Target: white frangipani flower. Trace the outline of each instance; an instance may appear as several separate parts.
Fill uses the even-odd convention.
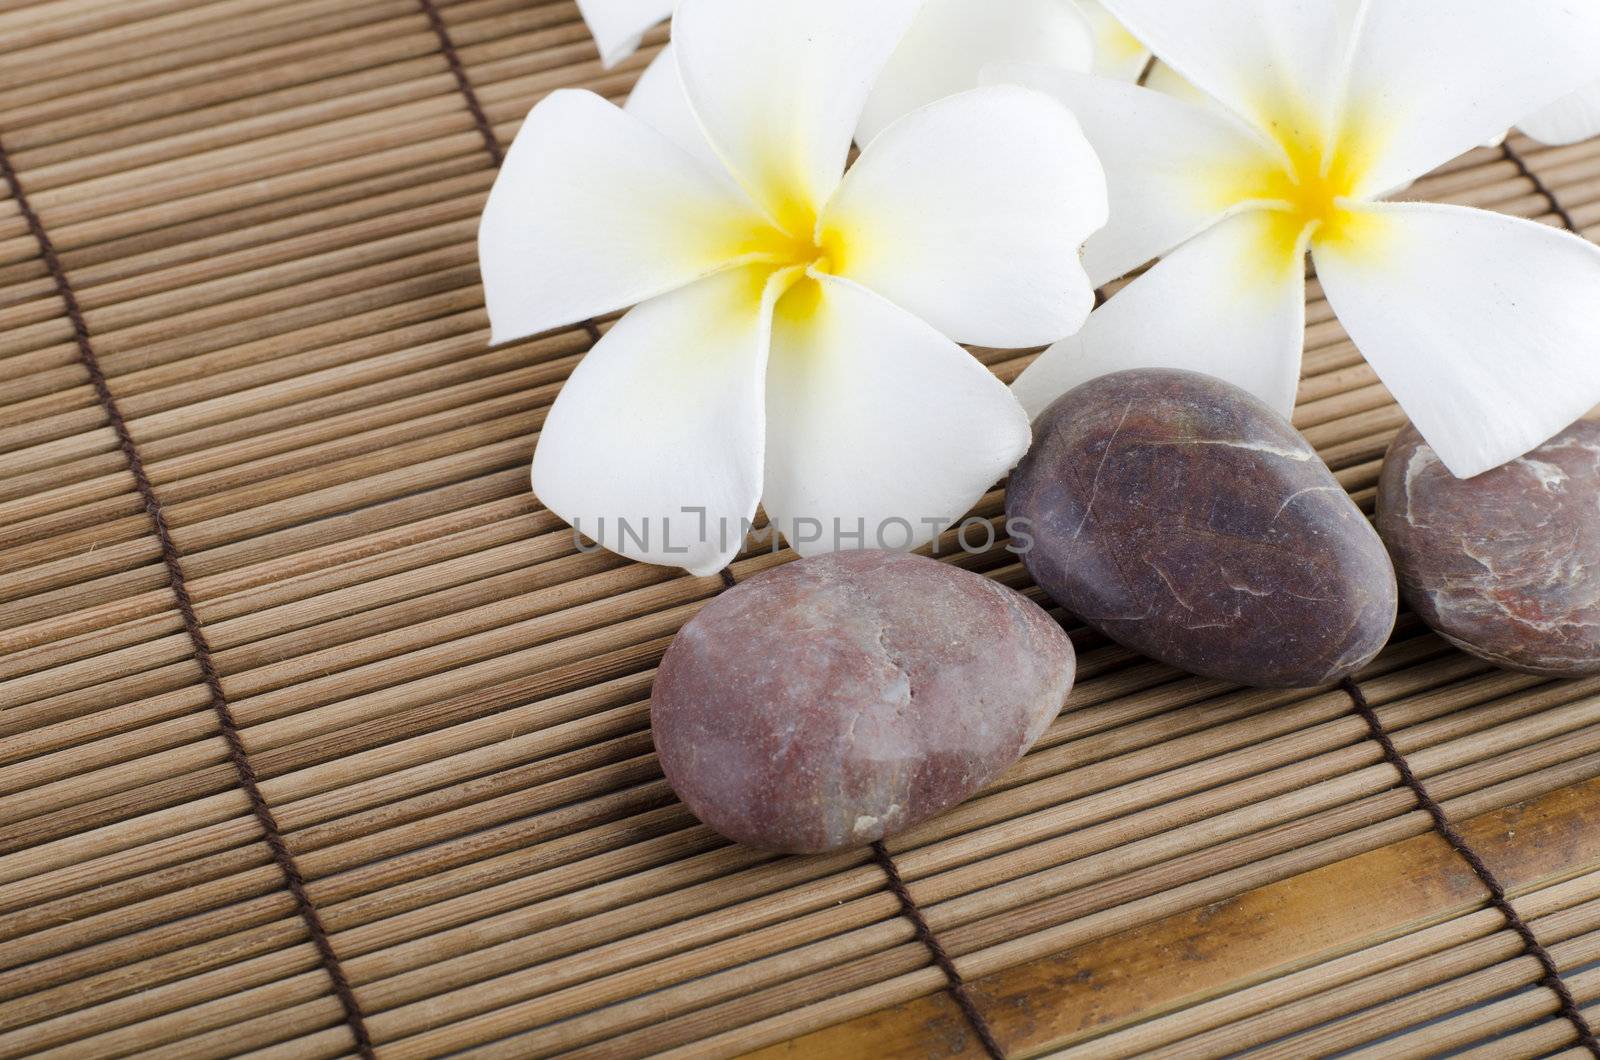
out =
[[[1128,80],[1136,80],[1149,58],[1149,52],[1110,15],[1098,0],[928,0],[922,19],[928,25],[912,29],[906,44],[911,49],[929,48],[926,59],[908,72],[912,78],[933,77],[944,90],[916,101],[917,106],[976,85],[977,72],[985,62],[1002,60],[1058,62],[1092,72]],[[675,0],[577,0],[578,8],[598,46],[604,66],[609,68],[635,52],[647,30],[670,17]],[[1042,32],[1044,36],[1029,40],[1024,34]]]
[[[1097,0],[929,0],[879,79],[864,112],[858,139],[864,144],[903,113],[983,83],[985,70],[997,64],[1043,64],[1128,82],[1142,82],[1156,90],[1191,99],[1203,97],[1167,66],[1152,62],[1152,54]]]
[[[516,339],[635,304],[575,369],[547,418],[534,459],[533,486],[541,502],[605,546],[634,558],[712,574],[736,554],[759,501],[802,553],[875,545],[885,523],[896,522],[894,545],[923,543],[969,507],[1022,456],[1030,438],[1027,418],[1011,392],[958,344],[1017,348],[1052,341],[1080,326],[1094,303],[1078,248],[1106,219],[1104,174],[1068,112],[1048,95],[1013,85],[975,89],[914,112],[887,128],[845,173],[853,133],[871,84],[918,9],[920,0],[682,0],[668,61],[640,83],[626,113],[589,92],[556,91],[531,111],[500,172],[480,226],[480,260],[495,342]]]
[[[1159,255],[1167,255],[1097,312],[1081,332],[1041,355],[1014,387],[1034,414],[1071,387],[1108,371],[1145,366],[1189,368],[1225,377],[1289,414],[1293,409],[1304,337],[1304,255],[1309,247],[1326,297],[1363,354],[1452,472],[1466,478],[1520,456],[1600,402],[1600,247],[1531,221],[1455,206],[1377,201],[1592,78],[1589,57],[1600,53],[1600,5],[1548,0],[1232,0],[1106,0],[1107,7],[1162,59],[1217,102],[1205,107],[1132,86],[1035,65],[992,69],[991,79],[1049,88],[1071,107],[1106,165],[1112,196],[1112,223],[1089,243],[1085,258],[1096,284],[1112,279]]]
[[[671,17],[676,0],[577,0],[578,9],[598,47],[603,65],[610,68],[635,53],[648,29]]]
[[[1152,57],[1150,50],[1139,40],[1098,0],[1071,0],[1089,24],[1094,40],[1094,63],[1089,73],[1122,81],[1135,82],[1143,75]]]
[[[864,109],[856,138],[864,145],[903,114],[956,93],[980,86],[983,68],[998,61],[1036,62],[1087,72],[1095,57],[1095,32],[1074,0],[928,0],[883,71]]]
[[[1600,80],[1596,80],[1518,123],[1521,130],[1534,140],[1550,145],[1567,145],[1600,136]]]
[[[1039,62],[1131,82],[1144,78],[1150,88],[1193,99],[1199,94],[1165,64],[1151,63],[1152,53],[1097,0],[925,0],[922,11],[885,70],[863,113],[858,137],[864,144],[900,115],[949,95],[979,86],[984,67],[999,62]],[[579,9],[596,41],[604,67],[610,68],[635,53],[648,29],[669,17],[675,0],[578,0]]]

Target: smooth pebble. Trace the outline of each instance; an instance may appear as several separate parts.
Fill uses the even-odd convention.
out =
[[[1313,687],[1335,682],[1360,670],[1382,649],[1394,627],[1398,595],[1393,567],[1377,534],[1309,444],[1288,423],[1248,392],[1208,376],[1182,370],[1129,370],[1096,378],[1063,396],[1035,421],[1033,447],[1013,475],[1008,491],[1007,516],[1034,539],[1023,560],[1038,583],[1062,606],[1119,643],[1190,672],[1257,687]]]
[[[1437,632],[1466,651],[1504,667],[1543,676],[1574,677],[1600,673],[1600,422],[1580,421],[1525,456],[1467,481],[1453,477],[1413,427],[1402,430],[1387,453],[1378,492],[1378,527],[1393,556],[1407,603]]]
[[[925,820],[970,796],[1019,759],[1059,713],[1073,684],[1075,661],[1071,641],[1051,617],[1024,596],[985,577],[925,557],[861,550],[820,556],[785,565],[728,590],[683,627],[660,664],[651,698],[652,729],[661,764],[673,789],[703,823],[741,844],[787,852],[816,852],[866,844]]]

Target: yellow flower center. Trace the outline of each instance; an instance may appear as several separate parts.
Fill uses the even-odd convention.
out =
[[[1230,202],[1257,201],[1274,212],[1269,228],[1275,260],[1293,260],[1308,240],[1324,243],[1345,243],[1358,237],[1365,225],[1363,215],[1349,208],[1368,169],[1372,143],[1365,124],[1348,119],[1337,132],[1329,134],[1317,123],[1286,107],[1279,119],[1268,122],[1268,130],[1281,150],[1282,161],[1247,175],[1230,189]]]
[[[776,311],[786,319],[797,320],[810,315],[821,299],[821,285],[813,278],[817,274],[829,274],[839,272],[844,252],[844,238],[836,229],[829,228],[818,238],[812,234],[816,228],[814,217],[797,215],[788,230],[774,226],[763,230],[752,238],[749,250],[753,263],[757,264],[763,291],[769,283],[778,283]]]
[[[1285,214],[1285,229],[1293,231],[1297,241],[1309,228],[1313,239],[1339,239],[1350,214],[1340,203],[1356,189],[1359,176],[1351,151],[1342,143],[1335,143],[1329,148],[1318,136],[1303,136],[1299,127],[1281,128],[1275,122],[1273,130],[1286,156],[1287,166],[1269,176],[1259,195],[1264,199],[1274,200]]]

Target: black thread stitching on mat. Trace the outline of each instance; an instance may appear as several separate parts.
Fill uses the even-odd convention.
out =
[[[903,914],[913,925],[917,938],[930,952],[936,964],[948,980],[948,990],[977,1034],[988,1055],[996,1060],[1005,1060],[1005,1055],[988,1023],[967,988],[965,981],[949,955],[935,935],[905,884],[891,855],[880,841],[872,844],[872,850],[877,863],[887,878],[888,885],[899,901]]]
[[[432,0],[417,0],[440,44],[440,48],[460,91],[465,98],[469,112],[497,169],[503,163],[504,154],[486,114],[467,76],[466,71],[443,19]]]
[[[417,0],[439,43],[441,51],[464,99],[471,117],[496,168],[503,164],[504,154],[492,125],[471,83],[446,25],[432,0]],[[581,323],[592,343],[599,343],[601,335],[592,318]]]
[[[73,328],[80,359],[112,427],[158,539],[171,588],[198,663],[232,763],[274,859],[282,873],[341,1004],[361,1055],[370,1058],[374,1055],[363,1013],[335,952],[325,926],[307,892],[304,878],[264,797],[224,691],[211,651],[188,590],[180,553],[171,536],[165,514],[90,341],[88,327],[52,241],[30,203],[4,146],[0,143],[0,171],[37,245]]]
[[[1515,165],[1521,175],[1532,183],[1536,191],[1546,199],[1562,222],[1564,227],[1575,234],[1582,234],[1572,215],[1544,179],[1532,169],[1523,156],[1511,145],[1509,137],[1501,144],[1503,156]]]
[[[1509,927],[1521,938],[1526,951],[1537,960],[1544,973],[1539,982],[1557,997],[1560,1014],[1576,1028],[1579,1044],[1600,1058],[1600,1043],[1583,1015],[1552,957],[1510,902],[1505,889],[1488,865],[1470,846],[1450,821],[1442,806],[1433,799],[1392,740],[1358,684],[1347,678],[1341,684],[1381,749],[1387,762],[1397,770],[1403,783],[1410,789],[1419,806],[1429,814],[1435,828],[1451,847],[1471,868],[1489,892],[1491,905],[1499,911]]]

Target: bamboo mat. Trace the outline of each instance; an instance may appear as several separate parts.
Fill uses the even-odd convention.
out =
[[[659,29],[624,68],[605,73],[572,3],[513,0],[0,0],[0,467],[0,1056],[504,1057],[681,1055],[908,1056],[1006,1055],[1364,1055],[1581,1056],[1579,1023],[1600,1021],[1600,681],[1558,682],[1491,670],[1403,618],[1392,644],[1359,680],[1370,715],[1345,690],[1255,691],[1183,676],[1073,627],[1083,666],[1072,704],[1029,756],[978,798],[873,850],[787,859],[730,846],[697,824],[663,784],[646,729],[651,672],[674,631],[723,585],[576,550],[565,527],[530,498],[526,468],[545,410],[597,332],[582,327],[491,350],[476,274],[474,230],[501,148],[544,92],[577,84],[620,98],[665,37]],[[1296,421],[1363,506],[1401,416],[1312,285],[1306,370]],[[1415,192],[1600,233],[1600,142],[1548,150],[1516,138],[1430,175]],[[1001,541],[962,563],[1039,597]],[[789,557],[752,553],[732,568],[742,580]],[[1007,380],[1028,358],[978,351]],[[998,490],[979,509],[999,522]]]

